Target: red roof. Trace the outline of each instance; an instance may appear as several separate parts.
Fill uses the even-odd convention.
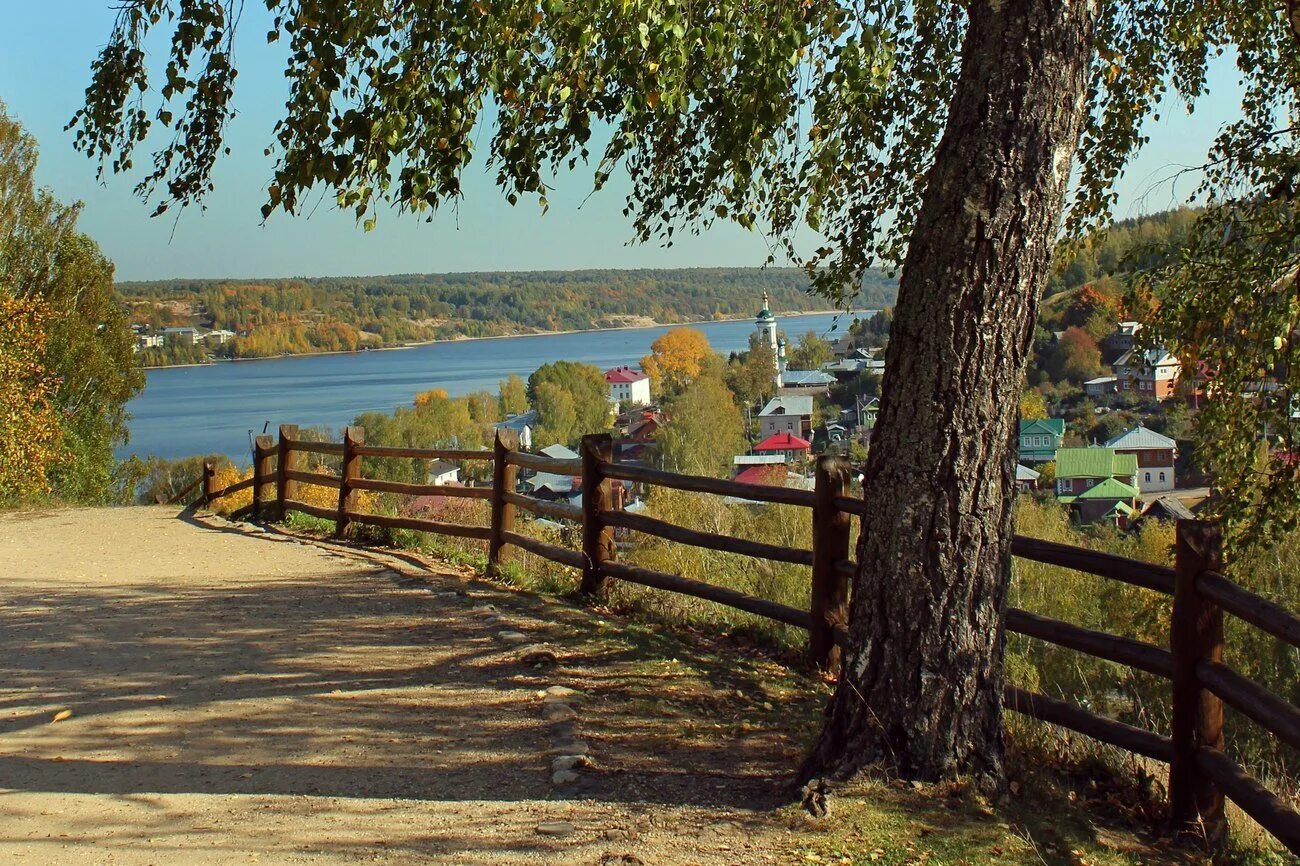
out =
[[[775,434],[754,447],[754,451],[758,452],[767,451],[794,451],[810,449],[811,443],[787,431]]]
[[[610,384],[621,383],[630,383],[640,381],[649,377],[641,371],[625,366],[610,369],[604,373],[605,381]]]
[[[776,465],[760,465],[751,467],[737,474],[734,481],[744,484],[763,486],[783,486],[787,470],[784,464]]]

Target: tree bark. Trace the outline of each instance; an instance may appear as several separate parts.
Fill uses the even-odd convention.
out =
[[[845,778],[874,763],[911,779],[935,780],[964,775],[997,781],[1002,769],[1003,610],[1009,577],[1018,413],[1025,363],[1057,233],[1087,97],[1097,0],[972,0],[958,81],[904,264],[889,346],[881,407],[866,465],[866,507],[851,614],[851,643],[820,739],[802,770],[803,778]]]

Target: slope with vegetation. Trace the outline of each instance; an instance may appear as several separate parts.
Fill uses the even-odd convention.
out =
[[[391,346],[415,341],[752,317],[757,298],[768,292],[778,309],[801,311],[827,310],[829,303],[810,293],[807,274],[795,268],[702,268],[688,269],[436,274],[272,280],[178,280],[118,283],[116,292],[140,324],[197,324],[241,333],[224,351],[236,357],[261,357],[278,354],[353,350],[362,346]],[[872,309],[893,303],[896,284],[880,272],[866,274],[853,305]]]

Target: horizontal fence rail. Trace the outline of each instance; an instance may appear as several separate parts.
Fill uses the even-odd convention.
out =
[[[610,436],[585,436],[579,459],[558,459],[520,451],[516,434],[500,430],[493,450],[435,449],[365,445],[363,429],[347,427],[342,444],[299,440],[296,426],[282,425],[278,441],[267,435],[255,439],[253,476],[216,490],[214,466],[206,462],[201,476],[170,500],[177,504],[199,490],[202,505],[250,489],[254,500],[231,515],[260,517],[298,512],[333,522],[340,537],[352,523],[487,541],[489,571],[496,574],[514,548],[581,572],[584,592],[601,593],[609,581],[622,581],[704,600],[809,631],[809,659],[832,671],[854,639],[847,596],[858,566],[850,557],[850,523],[866,514],[864,501],[849,494],[850,466],[841,458],[819,458],[813,491],[747,484],[614,462]],[[1172,682],[1172,730],[1168,736],[1127,724],[1060,699],[1007,686],[1003,696],[1005,708],[1170,766],[1170,815],[1175,829],[1196,831],[1212,843],[1225,832],[1224,797],[1229,798],[1294,853],[1300,853],[1300,815],[1224,754],[1222,706],[1227,705],[1292,748],[1300,748],[1300,709],[1222,662],[1224,611],[1294,647],[1300,647],[1300,617],[1223,576],[1218,528],[1200,521],[1178,521],[1175,568],[1019,535],[1011,539],[1012,556],[1129,584],[1173,598],[1169,648],[1087,628],[1012,607],[1004,613],[1006,631],[1156,676]],[[798,549],[699,530],[622,509],[621,486],[626,482],[764,503],[812,508],[813,550]],[[811,568],[811,605],[801,609],[699,580],[617,561],[614,529],[644,534],[670,542]],[[364,478],[361,458],[491,462],[492,484],[486,487],[436,485]],[[487,501],[492,512],[487,526],[469,526],[417,516],[370,514],[356,508],[358,491],[413,497],[440,496]],[[518,491],[520,469],[574,478],[583,491],[582,505],[527,495]],[[574,525],[582,531],[580,551],[522,534],[514,524],[517,511]],[[315,505],[294,496],[294,485],[315,485],[338,490],[337,508]],[[299,466],[303,453],[338,458],[339,475]]]

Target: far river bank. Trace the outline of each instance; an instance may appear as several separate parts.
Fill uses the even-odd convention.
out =
[[[717,323],[750,321],[750,317],[723,317],[709,319],[662,323],[651,320],[641,324],[595,328],[585,328],[561,330],[543,330],[501,335],[477,336],[460,335],[450,338],[414,341],[392,346],[366,347],[353,350],[336,350],[305,352],[293,352],[270,356],[235,358],[210,358],[207,362],[178,364],[144,365],[144,370],[172,369],[208,366],[221,363],[275,360],[285,358],[310,357],[332,355],[353,355],[371,352],[406,350],[435,344],[452,343],[580,334],[697,326]],[[876,310],[813,310],[779,312],[775,314],[782,319],[793,319],[810,316],[849,316],[850,320],[875,314]],[[788,335],[793,339],[796,335]]]
[[[148,369],[145,390],[128,405],[130,440],[118,453],[123,457],[133,455],[171,458],[199,454],[223,454],[247,463],[252,437],[286,423],[339,429],[363,412],[391,411],[397,406],[409,406],[418,392],[440,387],[453,396],[484,390],[495,393],[499,382],[512,373],[527,378],[539,365],[560,359],[593,364],[604,369],[622,364],[638,364],[656,338],[677,325],[580,331],[574,333],[437,341],[394,351],[322,354],[258,359],[258,363],[231,363]],[[792,336],[811,330],[831,339],[845,332],[853,318],[871,315],[867,310],[853,315],[819,313],[779,317],[780,326]],[[755,324],[749,319],[695,323],[722,355],[746,349]]]

